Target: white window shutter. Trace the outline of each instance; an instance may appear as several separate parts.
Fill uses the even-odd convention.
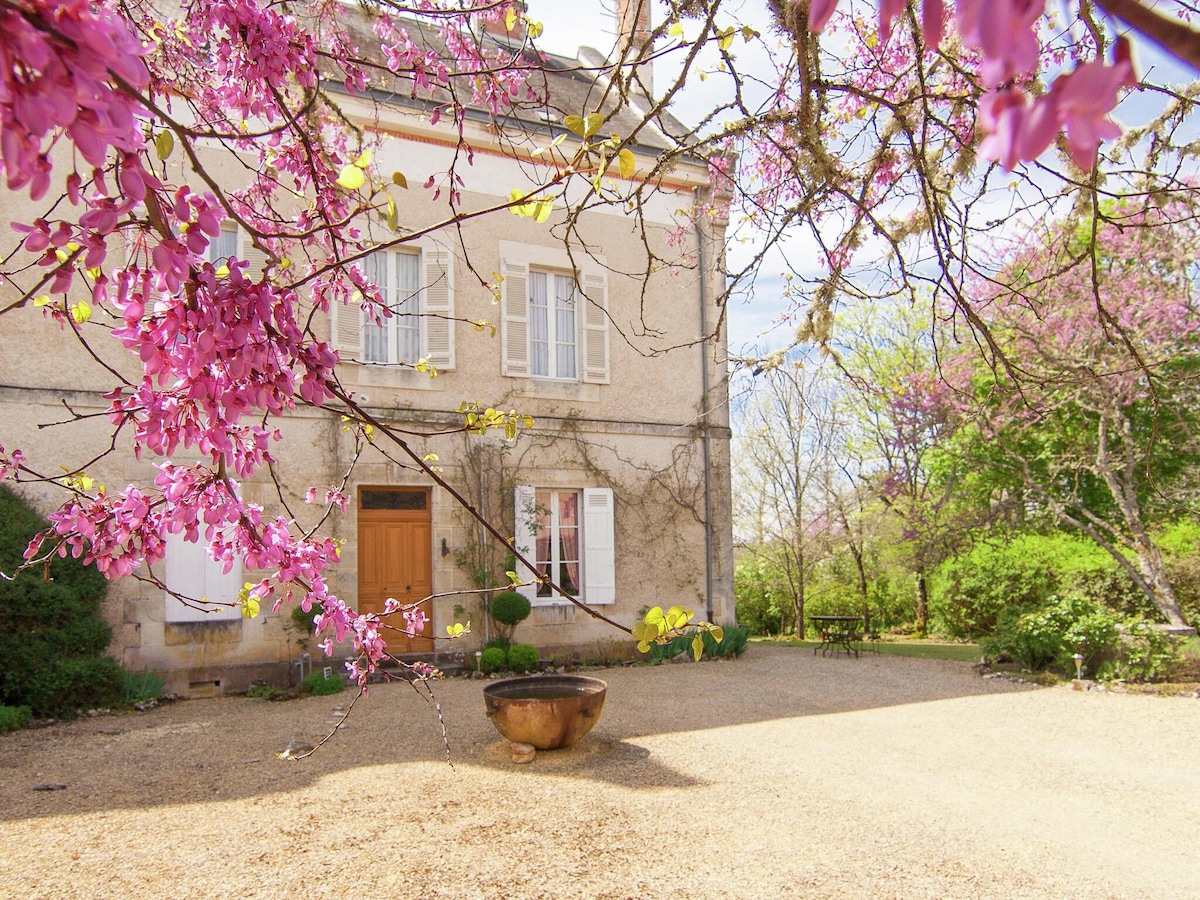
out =
[[[455,364],[453,284],[454,257],[448,250],[438,247],[425,249],[423,254],[425,286],[423,292],[423,302],[425,342],[425,354],[429,362],[438,370],[452,370]]]
[[[514,509],[515,517],[514,544],[519,551],[528,558],[536,559],[536,496],[535,487],[528,485],[518,485],[515,489]],[[533,604],[538,603],[537,585],[522,585],[516,589]],[[537,574],[517,561],[515,570],[519,579],[524,581],[534,578]]]
[[[583,601],[590,605],[613,604],[616,599],[615,563],[615,521],[613,492],[607,488],[585,488],[583,492],[583,554],[584,582]]]
[[[205,598],[213,602],[227,603],[236,600],[240,587],[240,566],[235,566],[228,575],[222,574],[220,565],[209,559],[205,544],[188,542],[180,535],[168,535],[164,562],[164,582],[167,588],[198,601]],[[235,607],[217,607],[208,612],[186,605],[170,594],[165,594],[165,622],[219,621],[239,618],[241,612]]]
[[[609,383],[610,379],[607,277],[604,271],[584,273],[582,280],[586,297],[584,301],[584,326],[583,381],[590,383]]]
[[[341,361],[357,360],[362,358],[362,311],[355,300],[351,300],[348,306],[334,300],[330,300],[331,343],[335,349],[339,351]]]
[[[502,374],[514,377],[528,377],[530,373],[529,346],[529,315],[528,264],[504,259],[501,264],[502,284],[502,329],[503,361]]]
[[[268,256],[252,244],[249,234],[243,229],[239,227],[238,232],[239,257],[248,263],[245,274],[250,280],[256,283],[263,280],[268,264]]]

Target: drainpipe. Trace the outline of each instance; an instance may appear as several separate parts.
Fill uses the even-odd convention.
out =
[[[707,342],[700,343],[702,378],[701,412],[702,428],[702,455],[704,474],[704,497],[706,621],[713,622],[713,541],[710,426],[709,419],[709,371]],[[708,290],[708,270],[705,248],[705,236],[698,219],[694,226],[697,239],[699,268],[701,273],[699,290],[701,336],[706,337],[708,333],[707,314]],[[699,188],[695,200],[700,201]]]

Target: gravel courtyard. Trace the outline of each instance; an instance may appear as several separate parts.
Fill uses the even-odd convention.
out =
[[[0,896],[18,898],[250,898],[385,897],[399,900],[842,897],[867,898],[1200,898],[1200,700],[1040,688],[978,677],[968,664],[880,656],[822,658],[802,649],[754,646],[740,661],[597,670],[610,686],[603,714],[592,733],[568,750],[541,753],[531,765],[516,765],[484,715],[480,681],[453,678],[435,685],[449,734],[453,767],[448,765],[435,711],[406,684],[374,686],[333,739],[307,761],[286,761],[275,756],[291,740],[319,739],[352,694],[277,703],[242,698],[186,701],[143,714],[106,716],[0,736]]]

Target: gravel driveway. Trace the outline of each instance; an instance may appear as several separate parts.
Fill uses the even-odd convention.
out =
[[[602,718],[581,743],[518,767],[484,715],[480,682],[453,678],[436,686],[449,732],[454,766],[449,767],[433,709],[405,684],[374,686],[337,736],[308,761],[276,758],[289,740],[317,738],[351,694],[276,704],[242,698],[188,701],[143,714],[115,715],[0,736],[0,896],[19,898],[446,898],[839,898],[1200,898],[1200,700],[1039,688],[979,678],[968,664],[878,656],[822,658],[802,649],[754,646],[740,661],[599,670],[610,687]]]

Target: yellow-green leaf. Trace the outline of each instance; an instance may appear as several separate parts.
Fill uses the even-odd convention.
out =
[[[511,585],[516,585],[520,584],[520,580],[514,571],[506,571],[505,574],[508,578]]]
[[[240,602],[242,615],[248,619],[253,619],[260,613],[260,601],[256,598],[248,596]]]
[[[529,38],[535,40],[540,37],[544,30],[544,23],[534,20],[526,19],[526,32]]]
[[[744,41],[748,43],[755,38],[760,36],[760,33],[752,27],[748,25],[744,25],[741,30]]]
[[[35,297],[34,302],[35,307],[43,307],[47,305],[52,301],[49,295],[43,294]]]
[[[651,647],[651,643],[644,641],[638,641],[637,646],[638,651],[642,653],[648,653]]]
[[[171,131],[165,129],[159,132],[155,138],[155,149],[157,157],[161,160],[166,160],[171,154],[174,148],[174,138]]]
[[[732,45],[735,33],[734,27],[730,26],[718,33],[718,46],[723,51],[727,51]]]
[[[357,190],[365,184],[366,178],[364,171],[356,165],[349,165],[342,169],[336,182],[340,186],[348,190]]]
[[[396,204],[393,198],[389,195],[387,199],[386,212],[386,218],[389,229],[396,231],[398,227],[398,212]]]
[[[534,208],[533,216],[536,223],[541,224],[546,222],[552,213],[553,203],[552,197],[536,201]]]
[[[673,22],[668,29],[668,36],[673,37],[683,37],[684,33],[684,27],[681,22]]]
[[[692,650],[695,661],[699,662],[702,656],[704,647],[703,640],[699,633],[692,638]]]
[[[572,115],[564,118],[564,126],[573,133],[585,138],[592,136],[597,132],[603,123],[603,116],[597,113],[593,113],[584,117]]]
[[[403,189],[407,189],[408,187],[406,177],[401,172],[397,171],[392,173],[392,182]]]
[[[636,161],[633,152],[627,148],[620,150],[618,155],[619,169],[621,177],[627,179],[632,177],[636,169]]]
[[[373,159],[373,151],[370,149],[366,149],[354,163],[355,166],[361,169],[366,169],[371,163]]]
[[[82,324],[90,320],[92,313],[92,307],[86,301],[80,300],[79,302],[71,306],[70,311],[72,317],[77,324]]]

